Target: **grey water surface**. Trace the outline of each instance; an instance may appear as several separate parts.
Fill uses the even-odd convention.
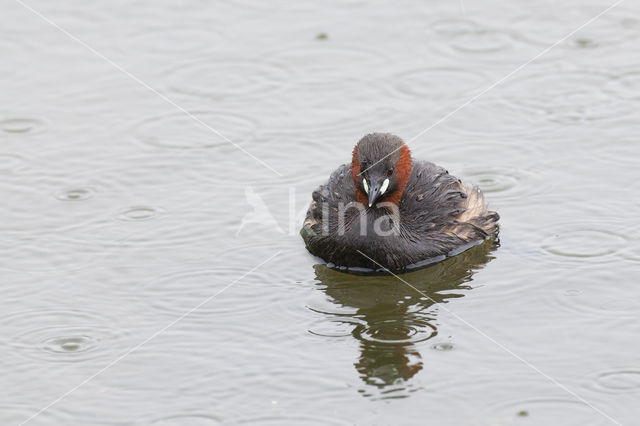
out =
[[[0,25],[0,425],[540,425],[580,426],[640,423],[640,223],[640,2],[597,0],[325,1],[195,0],[155,1],[1,0]],[[500,242],[489,242],[432,267],[396,278],[353,276],[327,269],[310,256],[297,232],[313,189],[350,156],[355,141],[369,131],[390,131],[406,139],[415,157],[430,160],[483,189],[492,208],[502,214]]]

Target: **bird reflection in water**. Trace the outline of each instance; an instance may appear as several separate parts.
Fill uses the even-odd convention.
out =
[[[403,274],[401,278],[411,284],[415,289],[393,276],[357,276],[330,269],[323,265],[315,265],[315,272],[320,288],[339,309],[338,313],[322,313],[331,316],[331,320],[352,326],[351,335],[360,342],[360,355],[354,365],[364,383],[369,386],[360,391],[367,396],[386,398],[407,397],[413,389],[410,381],[423,367],[421,356],[416,344],[434,337],[438,332],[436,320],[437,304],[447,302],[451,299],[462,297],[472,288],[469,284],[475,272],[483,268],[493,257],[492,253],[499,246],[495,240],[489,240],[463,253],[427,268]]]

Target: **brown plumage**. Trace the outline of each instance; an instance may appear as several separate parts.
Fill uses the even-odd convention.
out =
[[[333,266],[353,270],[360,268],[399,270],[427,265],[459,253],[497,233],[499,214],[487,209],[483,194],[478,188],[470,188],[442,168],[429,162],[412,160],[409,149],[399,137],[389,134],[374,133],[364,136],[354,148],[351,164],[344,164],[331,174],[329,181],[315,190],[301,233],[309,251]]]

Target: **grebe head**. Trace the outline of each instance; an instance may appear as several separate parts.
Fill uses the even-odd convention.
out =
[[[411,157],[409,149],[399,137],[388,133],[373,133],[365,136],[357,143],[353,151],[352,166],[352,175],[356,189],[356,201],[366,204],[371,207],[379,201],[391,202],[398,204],[411,173]]]

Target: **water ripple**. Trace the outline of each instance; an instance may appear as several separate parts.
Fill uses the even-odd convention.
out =
[[[359,46],[344,44],[340,45],[314,42],[300,45],[291,46],[265,53],[265,57],[271,58],[283,63],[288,67],[295,71],[295,78],[298,83],[306,86],[313,85],[339,84],[344,81],[353,78],[359,79],[372,77],[362,74],[362,70],[373,72],[384,69],[383,66],[388,60],[384,53]]]
[[[430,27],[433,34],[431,38],[431,44],[434,50],[445,56],[465,60],[479,60],[485,62],[513,62],[521,59],[526,60],[538,53],[534,47],[524,42],[513,29],[497,28],[467,18],[441,18],[431,22]]]
[[[479,186],[482,191],[487,194],[492,194],[487,198],[493,202],[502,203],[510,201],[519,201],[525,198],[530,198],[538,194],[543,193],[548,189],[549,183],[544,180],[541,173],[536,172],[522,168],[500,167],[475,167],[473,168],[466,168],[456,175],[467,184],[473,184]]]
[[[200,111],[194,111],[190,114],[207,125],[206,126],[185,113],[175,113],[147,118],[136,125],[133,132],[135,139],[145,145],[157,148],[172,149],[205,149],[217,147],[224,145],[230,145],[226,137],[235,143],[241,144],[249,140],[256,125],[252,119],[240,115],[224,112]],[[218,133],[211,130],[207,126],[215,129]]]
[[[455,345],[451,343],[445,342],[441,342],[433,345],[432,344],[432,349],[436,351],[442,352],[446,352],[451,351],[455,349]]]
[[[74,310],[39,310],[19,312],[2,318],[2,323],[5,330],[17,330],[14,335],[7,337],[6,344],[27,357],[56,362],[75,362],[107,356],[117,347],[114,343],[125,335],[122,329],[116,328],[111,320],[94,312]]]
[[[556,226],[548,231],[546,236],[541,244],[541,248],[550,255],[553,261],[565,263],[582,263],[587,259],[591,262],[603,263],[615,259],[614,255],[624,248],[627,242],[626,237],[609,229],[603,229],[603,225],[575,222]]]
[[[244,60],[222,60],[218,58],[181,65],[168,73],[168,83],[170,90],[178,93],[209,98],[216,100],[226,97],[253,96],[269,93],[279,89],[285,85],[288,79],[288,71],[282,66],[276,63]]]
[[[150,206],[134,206],[129,208],[128,208],[121,211],[116,215],[117,219],[124,221],[144,221],[153,219],[164,213],[163,209]]]
[[[422,318],[410,318],[397,318],[385,319],[374,321],[369,321],[368,327],[360,328],[356,327],[355,334],[356,338],[371,342],[395,344],[414,343],[421,342],[432,338],[437,335],[437,330],[436,326],[432,324],[433,319],[429,320]]]
[[[557,275],[547,283],[550,289],[545,294],[548,304],[562,310],[577,314],[598,318],[615,319],[632,319],[637,313],[637,307],[640,302],[640,298],[635,293],[636,281],[633,273],[628,270],[619,270],[613,267],[601,267],[596,264],[589,267],[584,266]],[[603,283],[607,283],[605,289]]]
[[[349,160],[349,151],[358,140],[365,134],[378,131],[382,128],[393,128],[401,132],[403,123],[407,118],[407,114],[397,109],[385,106],[378,108],[357,111],[351,110],[346,111],[335,107],[330,111],[323,111],[320,118],[316,116],[317,112],[311,112],[294,123],[274,120],[269,127],[261,133],[261,138],[266,137],[276,140],[278,143],[291,142],[290,150],[302,150],[310,152],[305,156],[303,152],[300,158],[311,157],[312,153],[324,152],[329,148],[328,141],[339,141],[344,143],[347,150],[346,156]],[[259,149],[272,150],[272,144],[263,144]],[[305,142],[301,144],[301,135]],[[287,139],[278,139],[279,136]]]
[[[587,71],[550,69],[545,72],[518,75],[505,83],[502,92],[505,98],[514,106],[539,114],[554,122],[569,124],[618,119],[622,116],[631,114],[636,110],[633,106],[613,98],[603,89],[614,79],[614,75],[601,72]]]
[[[12,117],[0,120],[0,129],[6,133],[15,134],[35,134],[44,131],[46,124],[44,120],[30,117]]]
[[[56,198],[62,201],[83,201],[91,198],[95,195],[95,191],[91,188],[72,188],[70,189],[66,189],[60,192],[55,195]]]
[[[17,173],[19,172],[27,167],[27,159],[23,156],[12,154],[0,154],[0,173]]]
[[[208,426],[223,424],[220,419],[210,415],[204,414],[195,414],[192,413],[188,414],[175,414],[162,417],[149,421],[140,422],[139,426],[147,425],[150,426]]]
[[[493,425],[499,422],[506,424],[554,424],[561,418],[563,426],[575,426],[602,425],[602,420],[588,404],[570,398],[546,398],[542,397],[518,400],[508,402],[489,408],[484,416],[485,421],[479,424]]]
[[[227,266],[214,269],[200,269],[182,270],[158,277],[147,284],[141,289],[141,296],[154,311],[157,315],[163,313],[168,315],[181,314],[198,307],[197,311],[192,312],[194,316],[201,316],[220,315],[228,313],[253,313],[265,310],[270,304],[279,302],[277,294],[271,294],[258,298],[254,297],[255,291],[263,286],[265,282],[269,282],[269,272],[264,270],[259,274],[249,274],[244,276],[249,268],[241,263],[244,258],[233,257],[229,256],[230,250],[217,260]],[[210,303],[200,304],[209,298]]]
[[[628,369],[610,370],[601,372],[594,376],[587,386],[587,387],[596,389],[601,392],[614,393],[622,393],[626,394],[636,392],[640,392],[640,371],[636,368],[630,368]]]
[[[629,243],[621,253],[622,257],[636,264],[640,263],[640,244],[637,239],[633,239],[635,240],[629,242]],[[636,235],[640,228],[636,228],[631,230],[630,235]]]
[[[351,336],[357,326],[366,326],[366,323],[355,318],[344,317],[338,318],[330,318],[324,317],[314,323],[309,327],[308,331],[312,334],[319,336],[335,338],[336,337],[344,337]]]
[[[248,419],[230,422],[229,425],[234,425],[277,426],[346,426],[354,424],[350,421],[320,416],[315,417],[309,416],[267,416],[265,417],[255,417]]]
[[[0,247],[0,269],[27,272],[34,272],[71,271],[85,268],[105,258],[118,246],[118,242],[110,239],[105,235],[98,233],[94,234],[95,229],[90,230],[90,234],[83,234],[85,230],[81,228],[70,229],[65,232],[43,232],[36,235],[24,234],[18,234],[6,239]]]
[[[486,161],[489,178],[496,173],[495,180],[499,182],[503,180],[511,181],[510,175],[517,179],[521,176],[526,180],[535,181],[539,179],[537,173],[526,168],[514,168],[513,164],[528,164],[533,159],[542,154],[543,150],[541,146],[532,144],[524,144],[515,139],[501,140],[476,138],[470,141],[459,141],[455,143],[440,142],[431,144],[428,151],[424,150],[414,149],[416,157],[431,161],[449,168],[462,178],[466,170],[470,171],[471,179],[474,173],[482,174],[483,169],[478,167],[476,158],[490,158]]]
[[[40,405],[23,405],[4,403],[0,405],[0,424],[5,425],[18,425],[23,423],[30,418],[42,408]],[[30,421],[34,426],[41,425],[53,425],[72,424],[73,422],[69,415],[60,411],[57,407],[52,407],[39,414],[37,419]]]
[[[205,29],[194,26],[167,28],[166,26],[156,27],[151,26],[126,35],[122,41],[122,49],[128,52],[135,51],[141,54],[157,54],[161,55],[172,54],[181,54],[185,52],[201,51],[210,48],[219,46],[223,39],[222,35],[213,28],[209,27]]]
[[[483,97],[466,106],[457,113],[449,117],[441,124],[442,128],[451,133],[470,136],[499,137],[518,137],[527,138],[534,134],[550,131],[551,127],[548,119],[542,114],[514,107],[505,99]],[[489,147],[495,153],[497,148]],[[523,149],[531,148],[535,144],[528,144],[531,146]],[[524,145],[521,141],[518,145]]]
[[[402,72],[388,77],[393,83],[393,88],[398,95],[420,99],[430,99],[449,98],[459,95],[471,96],[480,89],[488,86],[489,80],[487,76],[480,72],[476,71],[470,71],[463,68],[444,67],[440,68],[423,68]]]
[[[575,22],[576,26],[587,21],[601,12],[605,8],[600,4],[585,4],[580,8],[572,7],[568,4],[558,4],[554,8],[542,8],[534,14],[528,13],[513,17],[510,27],[516,29],[521,36],[523,40],[541,47],[548,47],[567,35],[567,22]],[[628,11],[623,11],[615,8],[602,15],[561,44],[560,48],[571,49],[599,49],[609,46],[617,46],[626,42],[632,42],[640,36],[640,19]],[[542,21],[546,25],[539,25]]]
[[[623,72],[616,75],[610,80],[607,83],[606,88],[608,92],[615,95],[623,100],[636,101],[640,100],[640,71],[634,70],[631,71]]]

